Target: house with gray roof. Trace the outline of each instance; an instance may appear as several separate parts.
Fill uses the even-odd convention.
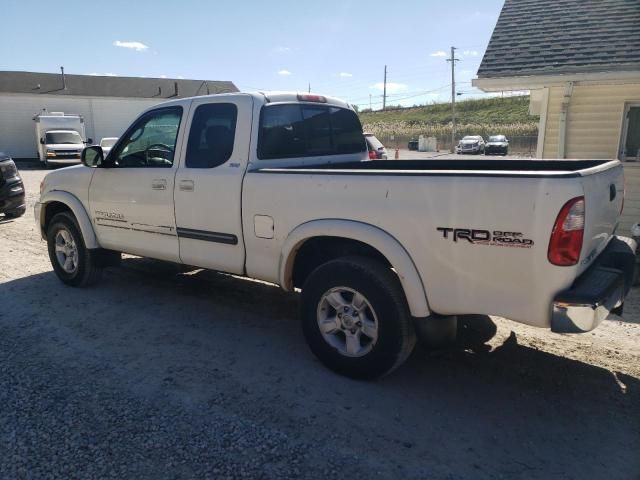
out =
[[[14,71],[0,71],[0,150],[16,158],[37,158],[35,127],[33,118],[36,114],[48,112],[63,112],[67,114],[77,114],[83,117],[87,136],[97,142],[104,137],[118,137],[141,112],[154,105],[172,99],[211,94],[237,92],[236,86],[231,81],[224,81],[84,75],[72,75],[63,73],[45,73]]]
[[[640,221],[640,0],[506,0],[473,84],[486,92],[530,90],[531,94],[530,112],[540,116],[537,158],[617,158],[625,162],[627,196],[622,228],[627,229],[630,223]]]

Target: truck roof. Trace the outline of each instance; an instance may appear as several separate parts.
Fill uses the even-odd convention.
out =
[[[256,92],[240,92],[216,94],[178,99],[162,103],[161,105],[179,105],[185,102],[195,99],[201,99],[211,97],[219,98],[220,97],[227,97],[231,98],[241,96],[251,96],[261,102],[270,103],[305,102],[328,105],[344,108],[352,109],[349,103],[337,98],[313,93],[301,92],[267,91],[260,91]],[[317,100],[311,100],[314,96]],[[157,108],[157,105],[149,109]],[[309,100],[305,100],[307,97]]]

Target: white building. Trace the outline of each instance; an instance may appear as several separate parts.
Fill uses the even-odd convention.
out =
[[[598,1],[568,0],[506,0],[473,85],[487,92],[531,90],[531,113],[540,116],[537,152],[537,158],[554,159],[560,158],[603,159],[618,158],[624,162],[626,190],[625,205],[619,232],[628,235],[630,226],[640,220],[640,0],[602,0]]]
[[[84,117],[87,137],[97,142],[104,137],[119,137],[139,113],[151,106],[171,99],[218,93],[237,92],[235,85],[229,81],[217,81],[153,78],[119,77],[3,71],[0,75],[0,151],[16,158],[37,158],[34,115],[43,112],[63,112],[69,114],[78,114]]]

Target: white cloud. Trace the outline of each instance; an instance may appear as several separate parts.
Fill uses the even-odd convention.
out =
[[[397,83],[391,82],[387,82],[387,93],[396,93],[406,91],[408,88],[406,84]],[[384,91],[384,82],[379,82],[369,87],[372,89],[381,90],[379,91]]]
[[[463,53],[464,55],[469,56],[479,56],[480,53],[476,50],[464,50]]]
[[[88,75],[93,76],[106,76],[113,77],[120,76],[116,73],[108,72],[106,73],[102,73],[93,72],[88,74]]]
[[[344,78],[348,78],[353,77],[353,74],[346,72],[340,72],[338,75],[339,77]]]
[[[167,75],[163,74],[159,76],[159,78],[166,79],[167,77]]]
[[[447,57],[448,55],[445,51],[439,50],[441,51],[437,51],[430,54],[431,57]]]
[[[273,52],[276,53],[283,54],[288,53],[292,51],[292,48],[284,46],[279,46],[275,48],[274,47]]]
[[[287,76],[291,75],[291,72],[285,69],[278,71],[278,75]]]
[[[113,46],[130,49],[140,52],[146,51],[149,47],[141,42],[133,41],[123,41],[117,40],[113,42]]]

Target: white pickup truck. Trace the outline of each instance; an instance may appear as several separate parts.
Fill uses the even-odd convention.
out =
[[[369,161],[359,119],[347,102],[316,95],[279,93],[239,93],[175,100],[149,109],[134,122],[105,158],[99,146],[85,148],[80,165],[47,174],[34,212],[56,274],[67,285],[84,286],[95,280],[101,268],[118,260],[122,252],[251,277],[278,284],[288,292],[300,287],[302,329],[311,349],[325,365],[347,376],[371,378],[386,374],[405,361],[415,344],[415,324],[434,324],[466,314],[491,314],[562,333],[590,331],[612,311],[620,312],[634,272],[634,241],[614,235],[623,205],[623,169],[619,161],[424,160],[410,161]]]

